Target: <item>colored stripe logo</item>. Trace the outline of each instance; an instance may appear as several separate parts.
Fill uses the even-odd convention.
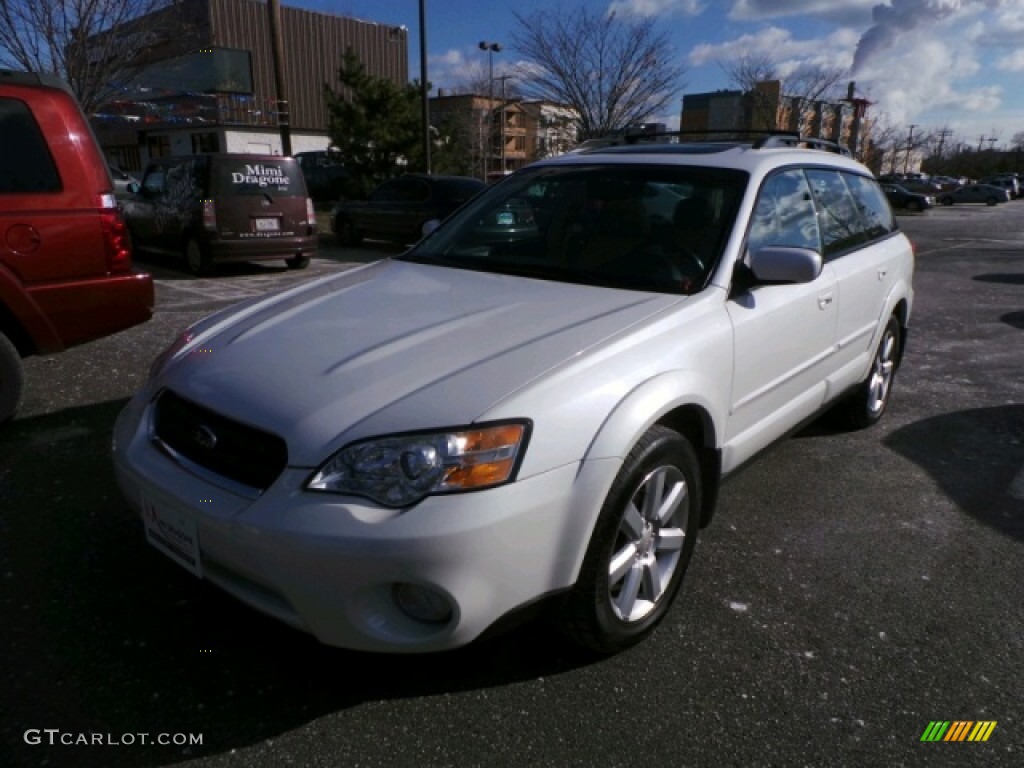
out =
[[[988,741],[997,724],[997,721],[931,721],[920,738],[921,742],[936,742],[940,741],[953,742],[961,742],[965,741],[978,742]]]

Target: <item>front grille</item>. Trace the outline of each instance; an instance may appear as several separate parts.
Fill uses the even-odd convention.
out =
[[[245,425],[181,398],[167,389],[159,395],[155,405],[154,429],[155,437],[173,451],[207,470],[248,486],[262,490],[270,486],[287,465],[287,446],[283,439],[271,433]]]

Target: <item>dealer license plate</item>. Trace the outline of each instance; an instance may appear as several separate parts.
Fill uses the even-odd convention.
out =
[[[265,232],[270,232],[279,231],[280,227],[278,218],[262,217],[255,219],[255,225],[256,231]]]
[[[194,518],[185,512],[173,509],[143,496],[142,500],[143,518],[146,536],[149,543],[196,576],[202,578],[202,572],[197,525]]]

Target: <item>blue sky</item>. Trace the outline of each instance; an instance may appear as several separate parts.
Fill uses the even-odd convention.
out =
[[[720,64],[748,52],[771,54],[784,70],[806,62],[845,67],[854,65],[859,94],[873,101],[872,112],[897,126],[917,125],[919,130],[953,129],[957,140],[976,146],[982,136],[997,138],[996,146],[1008,146],[1015,133],[1024,132],[1024,0],[568,0],[426,0],[428,76],[434,87],[454,87],[486,71],[486,55],[477,48],[480,40],[501,42],[506,49],[494,56],[495,76],[513,71],[519,60],[510,40],[518,24],[514,14],[528,15],[535,10],[584,5],[595,10],[615,10],[619,15],[649,18],[670,35],[675,54],[687,68],[685,93],[731,87]],[[411,77],[419,77],[418,0],[284,0],[284,4],[409,28]],[[656,118],[676,127],[679,111]]]

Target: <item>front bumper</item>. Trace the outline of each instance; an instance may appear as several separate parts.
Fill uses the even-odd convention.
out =
[[[408,510],[383,509],[365,500],[302,490],[312,470],[288,467],[264,494],[246,493],[162,452],[149,437],[147,403],[136,397],[121,414],[115,428],[114,458],[118,482],[127,499],[139,511],[156,507],[188,522],[197,537],[202,576],[254,607],[335,646],[372,651],[412,652],[444,650],[469,643],[504,615],[544,595],[573,585],[599,508],[620,462],[611,460],[569,465],[483,492],[429,497]],[[394,597],[397,583],[427,587],[444,596],[453,612],[443,625],[415,620],[400,608]]]

